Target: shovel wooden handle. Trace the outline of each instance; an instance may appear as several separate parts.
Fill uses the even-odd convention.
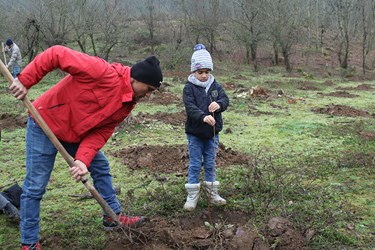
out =
[[[1,47],[2,45],[2,51],[4,59],[5,64],[7,64],[5,52],[4,45],[3,41]]]
[[[32,115],[34,119],[42,129],[59,152],[68,164],[70,166],[74,166],[74,160],[72,156],[68,153],[64,147],[57,138],[36,109],[29,100],[26,95],[22,100],[23,104],[29,111]],[[107,215],[111,217],[113,221],[115,221],[120,226],[120,222],[117,215],[113,211],[110,207],[97,191],[94,186],[90,184],[88,180],[85,178],[81,180],[81,181],[100,205]],[[4,76],[10,85],[14,81],[13,77],[2,61],[0,59],[0,71]]]

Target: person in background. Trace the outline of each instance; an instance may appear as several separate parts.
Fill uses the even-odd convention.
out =
[[[216,179],[216,168],[215,159],[218,148],[219,138],[219,133],[223,128],[222,114],[227,108],[229,104],[229,99],[221,85],[215,79],[211,73],[213,69],[213,62],[210,54],[202,44],[197,44],[194,48],[194,52],[191,59],[191,73],[188,77],[188,80],[183,89],[183,100],[187,117],[185,125],[185,131],[187,135],[189,154],[188,183],[184,185],[188,194],[183,209],[190,211],[194,210],[200,196],[200,171],[203,162],[204,172],[204,185],[212,203],[216,205],[226,205],[226,200],[219,196],[218,191],[219,183]]]
[[[101,150],[114,131],[116,126],[126,118],[135,107],[139,99],[149,95],[160,87],[163,78],[159,60],[154,55],[129,67],[116,63],[111,64],[100,58],[91,56],[62,46],[53,46],[37,56],[24,69],[13,82],[9,88],[12,94],[18,99],[24,98],[30,88],[36,84],[48,73],[58,68],[69,74],[32,103],[68,152],[75,159],[74,164],[69,170],[73,178],[79,182],[89,171],[93,181],[94,187],[117,215],[122,225],[118,225],[108,216],[103,212],[103,226],[105,231],[111,231],[122,226],[135,227],[145,222],[145,217],[131,216],[123,214],[113,186],[109,162]],[[45,192],[55,161],[57,150],[33,118],[29,116],[27,125],[26,138],[26,176],[23,182],[20,209],[20,223],[22,250],[37,249],[41,248],[39,241],[40,202]]]
[[[13,39],[8,38],[5,43],[6,45],[4,49],[6,53],[7,51],[8,53],[10,58],[9,61],[6,66],[9,70],[12,66],[12,71],[11,71],[14,78],[16,78],[20,72],[21,71],[22,59],[21,53],[19,47],[11,40]]]

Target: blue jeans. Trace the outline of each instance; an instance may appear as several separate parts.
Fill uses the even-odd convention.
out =
[[[189,161],[188,176],[188,184],[194,184],[199,183],[200,171],[203,162],[204,169],[204,173],[205,181],[212,182],[216,181],[216,167],[215,160],[219,142],[219,136],[217,135],[210,139],[202,139],[191,134],[187,134],[189,153],[190,163]]]
[[[34,120],[29,117],[28,120],[26,138],[26,176],[22,188],[20,208],[21,224],[20,222],[21,236],[21,242],[24,244],[32,244],[38,242],[39,238],[40,206],[40,202],[45,192],[55,161],[57,150],[42,130]],[[122,211],[114,189],[112,185],[112,177],[109,172],[110,172],[109,162],[103,153],[99,151],[91,163],[88,169],[93,180],[94,186],[99,193],[116,214]],[[70,155],[74,156],[80,144],[62,143]]]
[[[13,69],[12,74],[13,78],[16,78],[20,72],[21,70],[20,66],[16,65],[18,66],[14,65],[16,66],[13,66]]]

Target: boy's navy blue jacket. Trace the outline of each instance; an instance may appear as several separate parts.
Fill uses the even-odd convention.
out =
[[[194,135],[203,139],[211,139],[214,135],[214,128],[203,121],[204,117],[208,115],[213,115],[207,110],[210,103],[215,101],[220,105],[220,109],[214,113],[214,117],[216,122],[215,127],[215,134],[219,133],[222,129],[223,125],[221,113],[226,110],[229,104],[229,99],[221,85],[215,81],[212,84],[210,88],[206,94],[205,89],[206,88],[195,85],[188,81],[185,85],[183,92],[183,100],[185,107],[187,118],[185,125],[185,131],[186,133]]]

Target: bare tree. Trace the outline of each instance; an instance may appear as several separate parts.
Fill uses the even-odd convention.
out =
[[[24,56],[28,56],[28,62],[31,62],[34,57],[35,57],[39,50],[40,36],[40,25],[38,21],[34,19],[30,19],[28,18],[25,22],[24,28],[24,32],[26,40],[26,44],[27,44],[26,48],[24,48],[25,53]]]
[[[300,40],[303,33],[303,28],[306,22],[306,15],[305,11],[302,7],[304,2],[303,0],[264,0],[262,6],[263,13],[266,17],[269,36],[273,41],[275,53],[275,57],[277,57],[277,50],[280,46],[282,54],[284,58],[284,64],[287,71],[291,71],[290,55],[292,47]]]
[[[93,9],[96,9],[96,7],[92,8],[87,0],[76,0],[75,7],[72,14],[72,18],[69,20],[72,27],[72,32],[73,40],[77,43],[80,48],[82,52],[86,53],[87,51],[88,30],[94,29],[93,25],[95,25],[95,17],[92,12]]]
[[[1,39],[5,39],[9,37],[16,41],[17,45],[20,47],[23,56],[27,55],[27,49],[25,49],[27,42],[24,36],[24,22],[27,18],[30,6],[30,2],[26,1],[14,1],[0,0],[0,10],[2,10],[0,13],[0,31]]]
[[[123,15],[124,12],[128,13],[126,10],[126,2],[121,2],[117,0],[75,0],[76,2],[74,10],[72,10],[72,16],[75,18],[71,18],[70,23],[72,28],[73,40],[78,43],[80,49],[84,52],[91,52],[95,55],[101,57],[108,61],[109,55],[115,46],[120,43],[130,22],[125,15]]]
[[[338,49],[337,50],[337,54],[340,65],[340,67],[345,69],[348,68],[348,61],[350,49],[351,42],[356,38],[358,25],[359,23],[357,13],[358,15],[358,6],[357,1],[349,0],[331,0],[330,3],[333,10],[335,14],[336,34],[334,41],[336,41]]]
[[[186,20],[185,27],[189,33],[193,34],[194,39],[195,43],[199,43],[202,39],[207,44],[209,49],[212,55],[217,50],[216,46],[218,34],[220,33],[220,28],[226,17],[227,16],[225,12],[226,10],[225,6],[221,0],[210,0],[204,1],[194,0],[186,1],[182,1],[183,5],[183,9],[186,13]]]
[[[374,48],[375,36],[375,29],[374,25],[375,19],[375,1],[373,0],[360,0],[359,3],[360,7],[361,19],[362,30],[361,34],[362,38],[362,72],[364,76],[366,73],[366,61],[368,53]]]
[[[329,17],[331,14],[328,9],[326,0],[320,1],[322,0],[313,0],[316,1],[312,4],[314,4],[312,12],[312,16],[315,20],[315,27],[316,49],[320,49],[323,55],[323,51],[325,39],[325,34],[327,30],[327,26],[329,25]]]
[[[235,1],[236,7],[235,12],[239,13],[233,17],[234,27],[232,31],[236,38],[244,44],[246,52],[246,63],[253,62],[254,69],[256,72],[258,67],[257,60],[257,51],[258,45],[261,40],[261,35],[264,28],[262,24],[262,13],[259,7],[259,1],[255,0],[239,0]]]
[[[65,44],[71,40],[69,36],[72,29],[69,24],[69,20],[71,17],[71,10],[74,5],[74,0],[31,0],[32,7],[31,5],[32,11],[28,13],[32,14],[31,15],[30,19],[35,20],[39,24],[40,30],[40,34],[41,38],[44,43],[48,47],[55,45]]]
[[[158,15],[154,0],[146,0],[145,7],[145,9],[141,9],[141,19],[145,22],[149,37],[150,50],[151,54],[155,54],[155,47],[156,43],[155,39],[156,27],[156,20],[158,16]]]

